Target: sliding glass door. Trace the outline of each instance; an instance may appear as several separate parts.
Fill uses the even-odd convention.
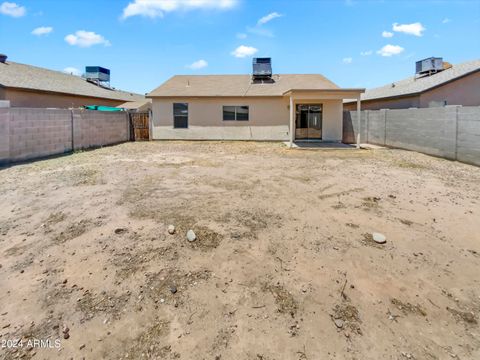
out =
[[[296,119],[295,140],[322,140],[322,104],[298,104],[296,107]]]

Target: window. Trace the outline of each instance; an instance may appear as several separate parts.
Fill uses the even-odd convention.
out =
[[[249,106],[223,106],[223,120],[226,121],[248,121],[249,119]]]
[[[188,103],[174,103],[173,106],[174,128],[188,128]]]

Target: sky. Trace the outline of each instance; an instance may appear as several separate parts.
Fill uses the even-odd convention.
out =
[[[456,1],[393,1],[341,0],[333,1],[305,0],[47,0],[0,0],[0,53],[6,54],[9,60],[81,75],[88,64],[102,66],[111,69],[111,85],[117,88],[140,93],[149,92],[175,74],[240,74],[251,73],[252,57],[272,57],[273,73],[320,73],[342,87],[376,87],[414,75],[415,61],[432,56],[438,56],[453,64],[480,58],[480,0]]]

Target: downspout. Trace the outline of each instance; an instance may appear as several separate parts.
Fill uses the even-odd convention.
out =
[[[71,120],[71,150],[73,153],[75,149],[74,148],[74,116],[73,109],[70,110]]]
[[[360,94],[359,97],[357,99],[357,141],[356,148],[359,149],[360,149],[361,133],[361,105]]]
[[[295,130],[294,129],[294,109],[293,98],[291,94],[290,97],[290,138],[289,147],[291,148],[293,147],[294,135]]]

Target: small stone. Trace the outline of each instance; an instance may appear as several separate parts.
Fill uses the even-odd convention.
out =
[[[172,285],[170,288],[171,293],[174,294],[178,291],[177,290],[176,286]]]
[[[80,345],[79,350],[80,350],[84,349],[86,345],[85,344],[81,344],[83,345]]]
[[[372,239],[377,243],[382,244],[386,243],[386,239],[385,235],[381,234],[382,233],[373,232],[372,235]]]
[[[70,336],[69,333],[64,333],[63,336],[64,339],[69,339]]]
[[[196,235],[193,230],[188,230],[187,235],[187,239],[190,243],[191,242],[195,241],[197,237],[196,236]]]
[[[343,320],[339,319],[334,319],[334,322],[337,328],[343,328],[344,323]]]
[[[165,301],[165,299],[161,298],[160,301],[162,303],[166,302]]]
[[[66,326],[64,326],[62,330],[62,331],[64,334],[69,333],[69,328]]]
[[[67,278],[66,280],[65,278],[62,283],[65,284],[68,282]]]
[[[168,228],[168,233],[173,235],[175,232],[175,226],[173,225],[169,225]]]
[[[122,234],[126,232],[128,230],[125,228],[117,228],[114,230],[115,234]]]

